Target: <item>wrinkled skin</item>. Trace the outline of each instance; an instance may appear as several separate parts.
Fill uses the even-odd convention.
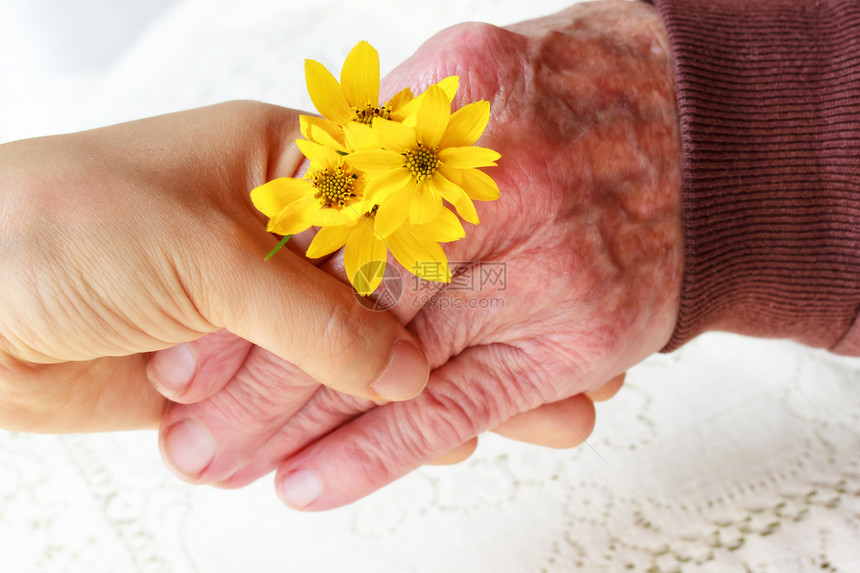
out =
[[[443,288],[432,302],[406,278],[406,290],[393,311],[421,341],[433,370],[427,389],[416,399],[379,406],[309,384],[301,371],[259,349],[252,349],[234,377],[212,385],[225,388],[207,400],[171,408],[162,422],[162,443],[168,459],[182,453],[170,444],[171,426],[186,419],[203,426],[218,446],[213,461],[183,475],[191,481],[236,488],[278,467],[278,491],[287,504],[308,509],[326,509],[346,504],[453,450],[453,459],[469,454],[479,433],[496,427],[523,437],[522,426],[535,411],[544,424],[564,425],[574,443],[582,440],[594,421],[589,399],[582,395],[614,379],[667,343],[677,314],[682,258],[680,211],[680,146],[671,62],[665,32],[653,6],[632,2],[600,2],[578,5],[556,15],[503,29],[481,24],[461,24],[434,37],[383,82],[388,95],[404,85],[419,90],[447,75],[458,74],[461,85],[454,107],[482,98],[491,102],[491,124],[478,144],[501,152],[500,166],[489,170],[502,192],[498,202],[477,204],[482,224],[467,228],[467,238],[445,247],[451,261],[475,261],[477,269],[499,261],[507,265],[504,291],[485,285],[470,290]],[[299,471],[314,492],[295,492],[287,478]],[[342,263],[336,256],[322,265],[329,272],[342,275]]]

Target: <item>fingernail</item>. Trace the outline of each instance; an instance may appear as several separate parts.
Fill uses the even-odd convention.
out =
[[[393,346],[390,362],[380,378],[371,384],[370,388],[384,399],[395,401],[410,399],[418,395],[427,384],[429,377],[429,367],[425,355],[409,341],[401,339],[396,341]]]
[[[208,431],[198,423],[191,421],[182,421],[169,428],[164,439],[164,446],[165,454],[172,466],[180,473],[190,478],[196,478],[210,465],[215,455],[215,443]]]
[[[190,383],[197,369],[197,361],[196,356],[188,343],[182,343],[172,347],[158,352],[154,355],[151,367],[155,382],[170,390],[177,392],[184,391]]]
[[[285,504],[296,509],[301,509],[307,507],[317,499],[322,491],[322,483],[318,477],[312,472],[305,470],[298,470],[288,475],[281,483],[279,489],[279,496]]]

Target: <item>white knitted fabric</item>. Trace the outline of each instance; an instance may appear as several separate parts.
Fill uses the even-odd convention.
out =
[[[655,356],[630,372],[627,385],[614,400],[598,405],[598,426],[586,445],[571,451],[544,450],[486,435],[473,458],[460,466],[424,468],[349,508],[305,515],[284,508],[275,497],[270,476],[241,491],[186,486],[161,466],[153,431],[107,435],[39,436],[0,432],[0,572],[440,572],[513,573],[547,571],[733,572],[860,571],[860,362],[787,343],[711,333],[668,355]],[[117,15],[116,2],[81,1],[90,11],[54,13],[52,1],[0,0],[10,5],[0,31],[21,41],[22,50],[1,50],[0,71],[4,71],[0,141],[84,128],[236,98],[259,100],[308,109],[301,61],[312,57],[337,68],[355,41],[366,39],[380,50],[383,74],[438,29],[466,19],[503,24],[556,11],[570,2],[505,0],[386,1],[190,0],[127,3],[134,17]]]

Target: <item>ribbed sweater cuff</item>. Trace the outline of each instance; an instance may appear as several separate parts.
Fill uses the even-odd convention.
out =
[[[655,0],[668,31],[675,64],[683,148],[685,266],[679,319],[667,350],[672,350],[706,330],[725,330],[754,336],[791,338],[810,345],[860,352],[860,325],[848,334],[860,306],[860,3],[855,0]]]

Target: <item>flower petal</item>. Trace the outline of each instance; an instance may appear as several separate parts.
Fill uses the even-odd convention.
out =
[[[416,113],[416,121],[415,130],[418,141],[427,148],[432,149],[436,148],[448,124],[450,116],[450,103],[445,94],[439,87],[432,85],[423,95],[423,100]]]
[[[471,199],[464,192],[461,197],[457,201],[453,203],[458,215],[468,222],[476,225],[480,222],[474,205]]]
[[[357,122],[351,122],[343,128],[345,137],[345,142],[348,149],[353,152],[358,150],[377,147],[377,144],[372,135],[370,126]]]
[[[425,180],[418,185],[416,191],[411,194],[409,209],[409,223],[413,225],[419,225],[428,223],[438,217],[442,208],[442,198],[440,194],[430,182]]]
[[[433,180],[433,184],[437,186],[441,195],[457,209],[457,214],[470,223],[476,225],[479,223],[478,214],[472,201],[462,187],[451,181],[441,173],[437,173]]]
[[[256,208],[269,218],[275,217],[289,204],[314,195],[313,186],[306,180],[287,177],[282,177],[268,182],[252,190],[250,195],[252,202]]]
[[[446,256],[437,242],[420,238],[411,232],[411,227],[404,227],[388,238],[388,246],[396,260],[406,269],[424,279],[450,283],[451,277]]]
[[[402,153],[415,147],[417,142],[416,131],[399,123],[381,118],[374,118],[372,125],[372,132],[375,139],[382,148]]]
[[[489,102],[483,100],[466,105],[452,114],[446,130],[439,143],[439,147],[443,148],[473,145],[484,131],[489,120],[490,107]]]
[[[453,182],[440,171],[442,170],[438,170],[431,179],[431,183],[442,197],[444,199],[453,205],[462,198],[461,197],[465,195],[465,191],[460,186]]]
[[[383,202],[379,205],[375,219],[375,228],[381,237],[387,237],[403,224],[408,219],[410,200],[413,192],[407,189],[392,194]]]
[[[439,172],[433,177],[432,182],[443,197],[454,206],[461,217],[468,222],[474,224],[479,224],[479,219],[476,210],[471,200],[463,189],[458,185],[450,181]]]
[[[367,211],[367,201],[360,201],[344,207],[340,209],[336,208],[321,208],[313,213],[310,217],[313,226],[324,227],[350,225],[354,225],[359,217],[363,216]]]
[[[319,202],[312,196],[291,203],[284,207],[276,216],[271,218],[267,226],[267,230],[272,233],[283,235],[290,235],[299,233],[309,228],[312,224],[311,219],[313,212],[319,208]]]
[[[342,90],[347,102],[353,106],[361,108],[368,104],[374,107],[378,105],[379,91],[379,59],[377,51],[366,41],[360,41],[348,54],[341,71],[341,80]]]
[[[444,92],[449,102],[452,102],[458,90],[459,82],[459,76],[449,76],[444,78],[435,84],[437,86]]]
[[[420,104],[420,100],[421,96],[419,96],[403,103],[400,107],[392,107],[390,114],[391,120],[402,123],[405,125],[415,126],[415,122],[409,120],[414,120],[414,116]]]
[[[437,155],[439,160],[447,166],[456,169],[462,169],[496,165],[495,161],[500,158],[500,154],[493,150],[485,148],[472,146],[466,147],[451,147],[440,150]]]
[[[402,166],[382,173],[375,176],[369,180],[365,188],[365,197],[380,205],[390,195],[404,188],[412,179],[412,174]]]
[[[365,264],[361,270],[365,271],[364,278],[367,284],[356,281],[353,285],[357,292],[362,296],[367,296],[373,293],[380,285],[384,277],[387,261],[383,260],[374,260]]]
[[[305,60],[305,67],[306,81],[309,95],[314,105],[321,115],[328,119],[341,124],[351,121],[353,113],[351,108],[344,97],[341,87],[331,73],[321,64],[313,60]]]
[[[308,258],[319,258],[329,254],[341,248],[346,242],[352,230],[352,226],[337,226],[333,227],[324,227],[319,230],[309,246],[306,254]]]
[[[488,201],[497,200],[499,197],[499,189],[497,184],[489,175],[478,169],[450,169],[443,165],[437,169],[441,174],[461,187],[473,200]]]
[[[303,155],[309,159],[311,169],[322,170],[339,166],[341,162],[341,156],[333,149],[312,141],[297,138],[296,143]]]
[[[441,242],[449,242],[459,240],[465,236],[465,231],[459,219],[453,212],[446,208],[443,208],[439,216],[433,221],[427,224],[416,226],[410,225],[407,231],[415,237],[426,240]]]
[[[398,108],[392,108],[391,115],[391,119],[412,127],[416,126],[416,119],[415,115],[423,100],[427,91],[410,100],[405,102]],[[459,80],[458,76],[450,76],[432,85],[439,87],[445,94],[449,102],[452,102],[457,92]]]
[[[329,120],[313,116],[304,115],[300,115],[300,129],[303,136],[307,139],[328,147],[339,149],[343,148],[345,143],[343,128],[337,124]]]
[[[405,165],[405,160],[404,156],[393,151],[378,149],[362,149],[354,152],[344,157],[345,162],[355,169],[367,172],[372,172],[385,171]]]
[[[415,97],[410,88],[407,87],[396,93],[385,105],[391,109],[391,114],[392,116],[403,106],[412,101]]]
[[[353,227],[344,249],[344,264],[347,277],[360,295],[365,296],[371,293],[381,282],[384,271],[387,252],[386,244],[376,233],[371,219],[364,218]]]

